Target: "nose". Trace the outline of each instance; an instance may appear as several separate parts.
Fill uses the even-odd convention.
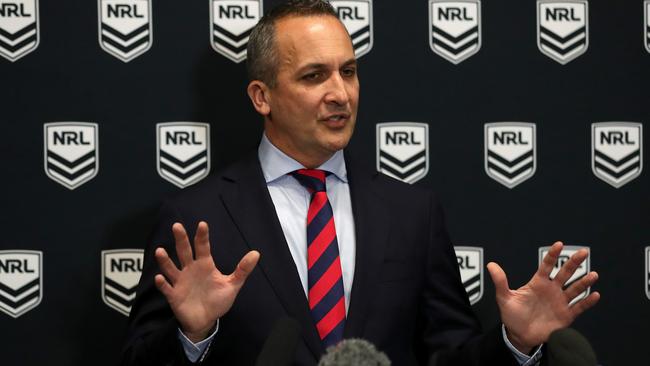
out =
[[[349,101],[349,95],[346,86],[345,82],[339,73],[333,73],[329,80],[327,84],[327,92],[325,96],[325,102],[329,104],[346,105]]]

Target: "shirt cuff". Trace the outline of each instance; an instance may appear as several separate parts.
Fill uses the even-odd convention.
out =
[[[219,320],[217,320],[215,328],[213,332],[205,339],[199,342],[195,343],[188,339],[179,327],[178,330],[178,337],[181,343],[186,356],[191,363],[196,363],[198,361],[203,361],[211,343],[218,330],[219,326]]]
[[[542,350],[541,352],[542,345],[538,346],[534,353],[530,356],[522,353],[514,347],[507,337],[506,332],[505,325],[502,324],[502,332],[503,338],[507,346],[510,350],[517,361],[521,366],[529,366],[538,365],[542,357]]]

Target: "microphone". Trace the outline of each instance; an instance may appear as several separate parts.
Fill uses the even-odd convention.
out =
[[[301,332],[301,328],[299,323],[294,318],[284,317],[278,320],[275,324],[263,346],[261,351],[256,361],[256,366],[288,366],[294,364],[295,355],[295,351]]]
[[[596,356],[591,346],[585,337],[577,331],[571,328],[565,328],[554,331],[550,336],[546,344],[545,355],[542,359],[542,365],[551,366],[597,366],[597,361]]]
[[[318,363],[318,366],[390,366],[391,362],[385,354],[376,349],[376,347],[366,340],[360,339],[346,339],[334,346],[328,348],[325,354]]]

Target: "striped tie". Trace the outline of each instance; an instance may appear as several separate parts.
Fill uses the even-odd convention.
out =
[[[337,343],[342,340],[345,321],[345,306],[344,291],[338,245],[332,208],[327,197],[325,178],[327,173],[321,170],[309,169],[302,169],[291,173],[311,194],[311,198],[307,216],[308,272],[308,297],[311,314],[322,342],[326,348]]]

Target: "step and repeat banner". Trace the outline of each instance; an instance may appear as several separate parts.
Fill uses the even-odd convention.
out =
[[[558,266],[580,248],[588,248],[590,256],[568,283],[595,269],[602,277],[595,287],[584,292],[601,291],[602,301],[574,324],[591,340],[603,366],[648,363],[650,320],[650,178],[644,166],[644,138],[650,122],[650,1],[563,0],[424,0],[404,2],[369,0],[331,0],[351,36],[359,64],[361,95],[357,130],[348,150],[370,167],[406,183],[433,189],[441,195],[462,278],[471,303],[487,328],[499,322],[492,285],[484,265],[497,260],[508,273],[511,286],[520,286],[531,276],[551,243],[561,239],[566,245]],[[142,267],[142,257],[162,199],[194,184],[256,147],[262,135],[262,122],[246,97],[245,51],[251,29],[275,0],[154,1],[150,0],[0,0],[0,93],[3,169],[1,183],[0,293],[1,365],[115,365],[118,361],[127,320]]]

